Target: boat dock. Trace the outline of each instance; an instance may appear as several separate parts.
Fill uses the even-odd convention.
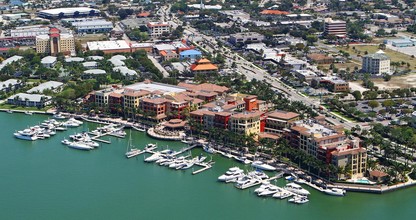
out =
[[[191,145],[182,149],[179,151],[172,154],[170,155],[175,156],[176,156],[180,154],[185,153],[185,152],[190,150],[200,145],[196,144],[192,144],[194,145]]]
[[[243,187],[236,187],[243,190],[249,188],[265,183],[269,182],[273,180],[279,179],[279,178],[283,177],[283,173],[282,175],[281,172],[276,175],[270,178],[263,180],[247,185]]]
[[[203,168],[192,172],[193,175],[195,175],[211,168],[212,168],[212,165],[216,162],[209,161],[211,162],[203,163],[204,162],[200,163],[195,163],[195,165],[202,166]]]
[[[319,191],[322,192],[323,192],[323,189],[320,187],[310,182],[306,181],[304,184],[308,185],[309,187],[314,188],[314,189]]]

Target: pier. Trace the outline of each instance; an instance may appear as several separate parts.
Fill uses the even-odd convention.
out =
[[[195,163],[195,165],[202,166],[203,168],[192,172],[193,175],[195,175],[211,168],[212,168],[212,165],[216,162],[209,161],[211,162],[205,163]]]

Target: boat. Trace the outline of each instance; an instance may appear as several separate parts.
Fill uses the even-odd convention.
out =
[[[207,145],[204,145],[203,148],[204,151],[208,153],[213,154],[215,151],[213,148]]]
[[[292,193],[285,190],[282,190],[272,195],[273,199],[274,198],[284,199],[289,197],[293,195]]]
[[[152,143],[148,143],[148,145],[147,143],[144,149],[146,151],[148,151],[153,150],[157,148],[157,145]]]
[[[62,120],[67,118],[60,113],[56,113],[58,114],[54,114],[53,117],[55,119]]]
[[[96,148],[100,146],[99,143],[98,143],[94,141],[90,140],[91,141],[86,141],[82,142],[89,146]]]
[[[238,156],[234,158],[236,159],[234,160],[236,160],[244,164],[249,164],[252,162],[246,158],[248,157],[242,156]]]
[[[33,115],[33,112],[29,111],[28,111],[23,112],[27,115]]]
[[[245,176],[241,178],[236,182],[235,187],[242,189],[243,189],[252,185],[259,183],[261,180],[258,178],[246,175]]]
[[[218,177],[218,181],[226,182],[235,179],[237,179],[244,176],[244,171],[241,169],[237,167],[231,167],[226,173]]]
[[[55,130],[58,131],[65,131],[68,129],[64,127],[56,127]]]
[[[72,117],[73,118],[69,118],[68,122],[71,122],[76,123],[80,125],[84,124],[83,123],[82,121],[76,120],[76,119]]]
[[[11,114],[12,112],[13,114],[13,111],[9,109],[8,111],[7,109],[7,113]]]
[[[71,142],[72,144],[72,142],[66,139],[62,140],[61,143],[65,145],[69,145]]]
[[[294,181],[295,183],[300,184],[304,184],[307,182],[303,179],[299,178],[295,178]]]
[[[280,192],[279,187],[275,186],[271,184],[270,183],[268,187],[267,187],[262,191],[257,194],[259,196],[271,196],[278,192]]]
[[[295,196],[287,201],[297,204],[303,204],[309,202],[309,201],[306,196]]]
[[[19,139],[26,140],[28,140],[33,141],[38,139],[39,137],[38,138],[37,134],[34,129],[24,129],[26,130],[16,132],[15,134],[14,132],[14,136]]]
[[[90,150],[94,149],[93,147],[89,146],[86,144],[82,142],[73,142],[67,145],[67,146],[74,149],[85,150]]]
[[[161,157],[162,159],[162,154],[158,152],[155,153],[149,157],[144,160],[146,162],[154,162],[160,159]]]
[[[110,133],[116,136],[123,137],[125,137],[126,133],[126,132],[121,129],[117,130],[116,130]]]
[[[175,168],[185,165],[186,161],[187,162],[184,157],[180,157],[175,160],[174,161],[174,162],[169,165],[169,168],[177,169]]]
[[[252,171],[248,173],[248,175],[258,178],[263,179],[267,179],[270,177],[262,171],[260,170],[254,170],[256,171]]]
[[[289,183],[283,188],[286,190],[292,192],[296,194],[302,195],[306,195],[305,196],[310,194],[310,192],[305,189],[304,189],[299,185],[295,183]]]
[[[323,189],[323,192],[329,195],[340,196],[345,196],[346,192],[346,190],[337,188],[326,188],[328,189]]]
[[[186,161],[184,165],[179,166],[175,169],[178,169],[185,170],[190,168],[197,162],[194,160],[190,160],[192,161]]]
[[[194,141],[193,137],[186,137],[188,138],[184,138],[180,141],[183,143],[188,144],[192,144]]]
[[[251,165],[252,167],[263,170],[268,171],[275,171],[276,169],[276,168],[270,165],[266,164],[261,161],[253,161]]]

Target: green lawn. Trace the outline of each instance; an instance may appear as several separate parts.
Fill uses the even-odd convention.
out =
[[[7,104],[3,103],[5,104],[0,104],[0,109],[8,109],[15,110],[32,111],[46,111],[51,108],[49,107],[41,108],[41,109],[34,107],[28,107],[18,106]]]

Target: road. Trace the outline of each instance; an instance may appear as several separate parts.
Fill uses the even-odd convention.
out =
[[[170,76],[168,72],[167,72],[165,68],[163,68],[159,62],[152,56],[148,54],[147,56],[152,62],[159,70],[163,75],[165,78]]]

